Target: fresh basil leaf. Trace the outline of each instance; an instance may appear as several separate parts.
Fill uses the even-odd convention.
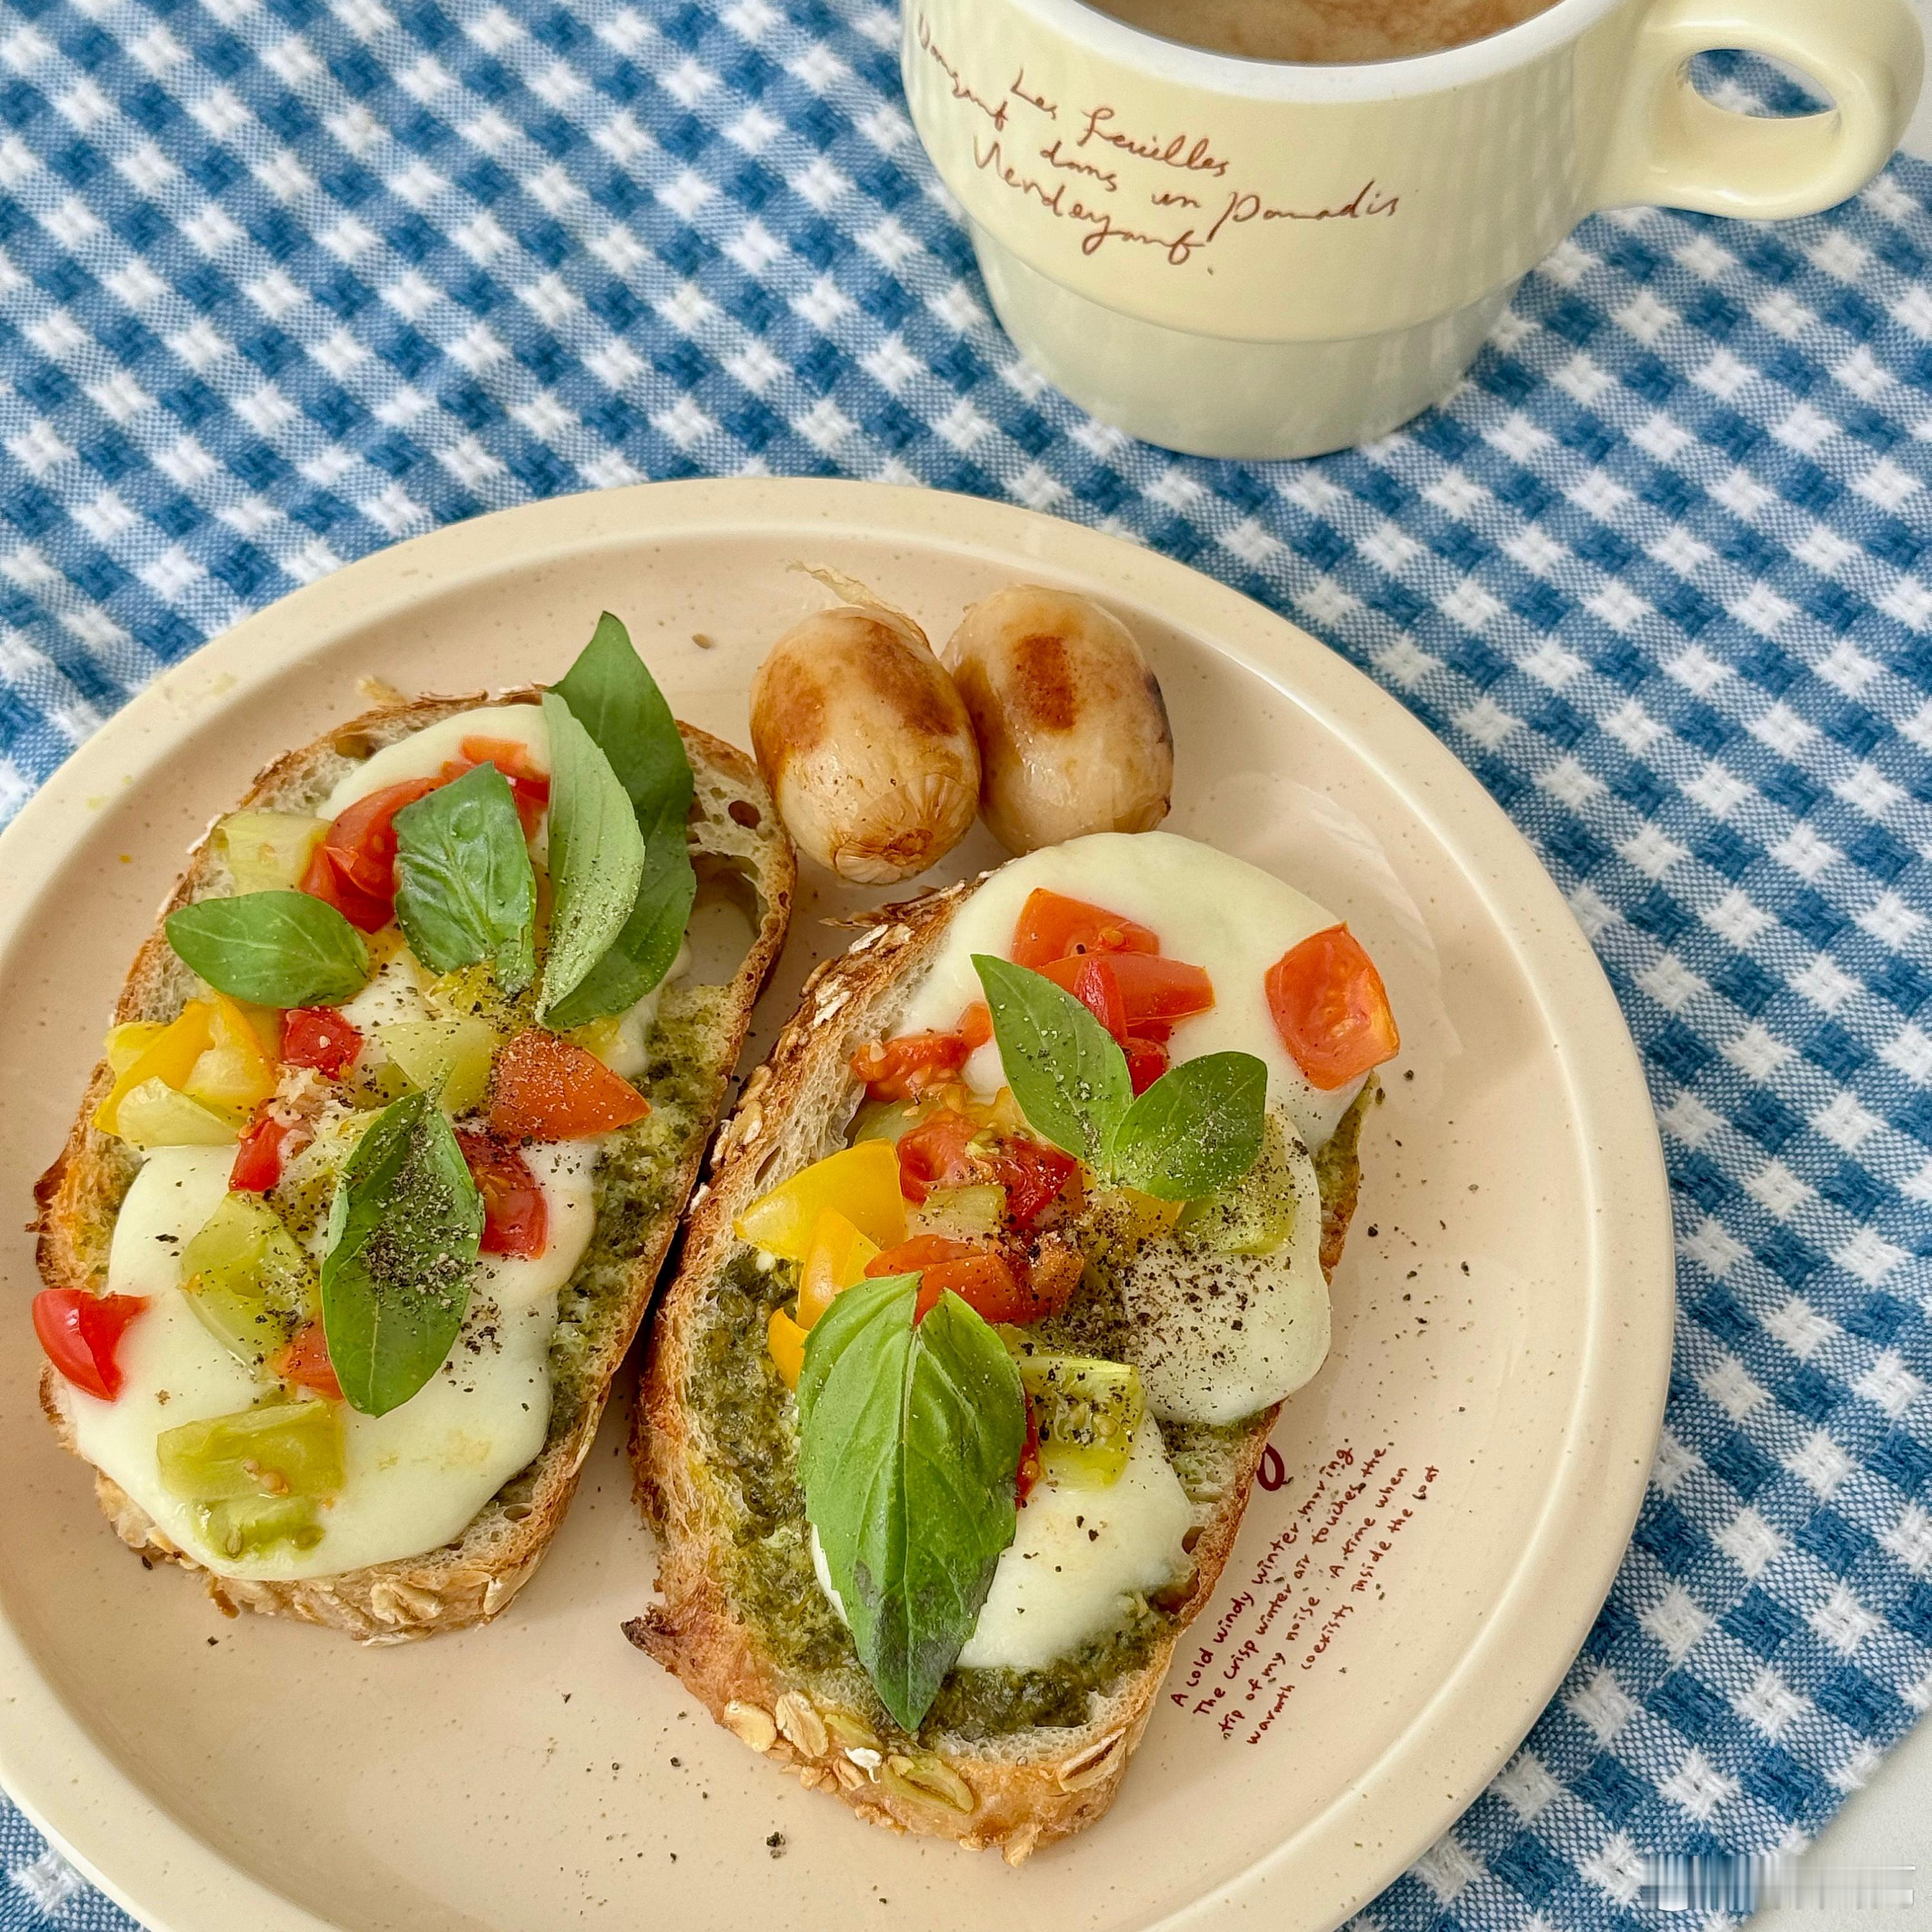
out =
[[[671,968],[683,938],[697,888],[685,832],[694,787],[688,755],[670,709],[619,620],[606,612],[585,650],[555,689],[604,752],[633,803],[646,845],[645,865],[638,896],[622,929],[601,958],[548,1016],[552,1024],[566,1029],[629,1008],[657,986]]]
[[[392,1103],[364,1132],[344,1167],[331,1208],[328,1248],[320,1269],[320,1300],[328,1355],[346,1401],[358,1412],[381,1416],[413,1396],[442,1366],[462,1326],[484,1223],[483,1204],[452,1130],[430,1096],[415,1091]]]
[[[801,1384],[800,1466],[808,1520],[815,1528],[862,1663],[890,1713],[908,1732],[916,1730],[975,1627],[998,1562],[1016,1532],[1015,1478],[1025,1435],[1024,1400],[1017,1371],[999,1336],[960,1298],[949,1292],[916,1323],[917,1276],[864,1281],[844,1292],[810,1332]]]
[[[854,1297],[849,1291],[840,1293],[808,1333],[804,1359],[796,1393],[797,1429],[802,1439],[824,1379],[855,1334],[876,1316],[876,1304],[886,1298],[885,1289],[917,1286],[921,1277],[915,1272],[886,1277],[868,1277],[856,1285],[866,1292]]]
[[[218,991],[248,1003],[280,1008],[340,1004],[358,992],[369,976],[369,958],[362,937],[340,912],[325,901],[297,890],[276,890],[197,902],[167,915],[164,929],[174,951],[196,974]]]
[[[1162,1198],[1188,1201],[1220,1191],[1246,1173],[1261,1152],[1264,1116],[1267,1069],[1255,1056],[1234,1052],[1202,1056],[1175,1066],[1135,1099],[1124,1052],[1086,1006],[1042,974],[990,956],[974,955],[972,960],[986,992],[1006,1079],[1029,1125],[1065,1150],[1084,1159],[1105,1180],[1120,1182]]]
[[[1249,1172],[1262,1151],[1264,1132],[1267,1068],[1259,1058],[1242,1052],[1224,1052],[1186,1060],[1162,1075],[1134,1100],[1114,1132],[1107,1162],[1115,1178],[1144,1193],[1174,1202],[1199,1199],[1232,1186]]]
[[[658,986],[673,965],[684,938],[698,886],[685,838],[685,808],[667,811],[657,826],[645,827],[646,854],[643,877],[632,913],[617,938],[571,993],[561,1000],[549,1015],[548,1024],[563,1031],[598,1018],[626,1011]]]
[[[604,754],[560,695],[546,692],[542,705],[550,730],[551,782],[548,849],[554,907],[538,1016],[544,1022],[590,971],[626,925],[636,899],[644,868],[644,844],[630,800]]]
[[[680,734],[669,706],[619,620],[608,612],[602,615],[592,639],[562,680],[553,688],[604,752],[646,826],[667,804],[674,804],[680,814],[688,811],[693,790],[692,776]]]
[[[398,920],[416,957],[434,972],[446,973],[490,958],[496,986],[512,997],[529,985],[535,974],[534,934],[536,899],[534,873],[512,790],[494,765],[485,762],[404,808],[392,820],[397,838],[395,906]]]
[[[1123,1051],[1085,1006],[1042,974],[992,956],[974,955],[972,961],[986,994],[1006,1078],[1029,1125],[1064,1150],[1101,1168],[1114,1131],[1133,1100],[1131,1084]]]

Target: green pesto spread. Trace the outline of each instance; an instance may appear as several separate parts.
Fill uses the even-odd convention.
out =
[[[589,1246],[562,1291],[548,1363],[554,1399],[548,1440],[554,1444],[577,1426],[589,1397],[604,1383],[603,1372],[590,1372],[594,1356],[612,1345],[608,1312],[630,1292],[630,1274],[666,1214],[676,1212],[682,1202],[672,1198],[672,1184],[707,1136],[727,1076],[714,1049],[728,988],[676,984],[667,988],[648,1037],[649,1064],[632,1084],[648,1099],[651,1111],[643,1119],[605,1138],[594,1175],[595,1226]]]
[[[743,1618],[756,1627],[775,1664],[826,1701],[862,1716],[882,1738],[899,1735],[865,1677],[847,1631],[817,1581],[798,1471],[794,1403],[770,1360],[766,1332],[771,1312],[790,1303],[798,1289],[796,1266],[782,1263],[766,1270],[749,1246],[740,1248],[694,1328],[687,1401],[704,1415],[707,1453],[700,1474],[722,1550],[721,1580]],[[1042,1670],[958,1668],[949,1676],[919,1732],[928,1744],[941,1736],[976,1742],[1031,1728],[1076,1728],[1090,1721],[1090,1702],[1140,1669],[1182,1622],[1178,1613],[1136,1597],[1119,1624]],[[1231,1480],[1238,1455],[1261,1418],[1225,1427],[1162,1424],[1168,1457],[1187,1495],[1207,1514]],[[1064,1316],[1036,1331],[1059,1344],[1100,1354],[1121,1316],[1104,1270],[1093,1268]],[[1349,1170],[1371,1083],[1316,1161],[1324,1204],[1334,1202]]]
[[[880,1736],[898,1734],[860,1666],[847,1630],[817,1582],[797,1469],[794,1402],[772,1366],[765,1341],[770,1314],[796,1294],[796,1269],[785,1264],[762,1271],[752,1250],[743,1249],[734,1259],[694,1341],[690,1399],[704,1413],[708,1451],[704,1470],[712,1505],[728,1536],[723,1580],[730,1595],[782,1670],[811,1684],[824,1699],[861,1715]],[[1138,1601],[1123,1624],[1046,1670],[957,1669],[947,1678],[920,1733],[980,1740],[1033,1726],[1075,1727],[1088,1722],[1089,1698],[1144,1664],[1156,1641],[1174,1628],[1174,1618]],[[1213,1432],[1168,1429],[1169,1441]]]

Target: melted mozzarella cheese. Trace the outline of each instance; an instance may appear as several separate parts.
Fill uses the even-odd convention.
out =
[[[1192,1510],[1166,1454],[1157,1424],[1148,1418],[1138,1429],[1126,1468],[1114,1484],[1102,1489],[1040,1484],[1018,1510],[1015,1540],[1001,1555],[973,1634],[956,1660],[961,1668],[1042,1669],[1119,1622],[1132,1596],[1160,1588],[1183,1574],[1189,1562],[1182,1541],[1192,1521]],[[813,1562],[820,1586],[842,1621],[845,1614],[814,1529],[812,1538]]]
[[[1319,1259],[1323,1213],[1316,1172],[1305,1146],[1290,1136],[1284,1162],[1295,1196],[1293,1229],[1280,1248],[1262,1256],[1204,1252],[1167,1238],[1148,1241],[1119,1271],[1127,1354],[1140,1370],[1149,1410],[1166,1420],[1212,1425],[1232,1424],[1284,1398],[1311,1380],[1325,1360],[1330,1340],[1330,1300]]]
[[[1157,1424],[1149,1416],[1141,1422],[1126,1466],[1114,1484],[1102,1489],[1037,1485],[1020,1510],[1016,1539],[999,1559],[989,1594],[958,1663],[966,1667],[1042,1668],[1119,1622],[1130,1596],[1160,1588],[1184,1573],[1188,1561],[1181,1542],[1192,1520],[1192,1510],[1166,1455]]]
[[[535,766],[548,772],[550,762],[548,726],[539,705],[515,704],[478,707],[452,716],[380,749],[344,776],[318,810],[318,815],[330,820],[371,792],[406,781],[437,776],[445,763],[460,759],[465,738],[481,737],[512,741],[525,746]]]
[[[984,996],[970,958],[975,952],[1010,957],[1015,926],[1026,898],[1037,887],[1088,902],[1146,926],[1160,937],[1163,954],[1204,968],[1214,987],[1215,1006],[1175,1026],[1168,1052],[1174,1063],[1220,1051],[1239,1050],[1258,1056],[1268,1067],[1269,1102],[1285,1109],[1310,1147],[1324,1145],[1360,1088],[1360,1079],[1330,1093],[1314,1088],[1288,1053],[1273,1022],[1264,988],[1267,972],[1293,945],[1340,922],[1333,914],[1272,875],[1210,848],[1168,832],[1095,834],[1016,858],[982,882],[952,918],[938,954],[898,1025],[900,1032],[952,1030],[966,1006]],[[997,1046],[988,1042],[968,1060],[964,1077],[976,1093],[991,1096],[1004,1082]]]
[[[62,1399],[81,1453],[124,1489],[175,1544],[218,1574],[283,1579],[327,1575],[433,1549],[456,1538],[502,1484],[534,1459],[544,1445],[551,1406],[548,1360],[558,1292],[580,1260],[594,1226],[594,1142],[532,1148],[525,1156],[544,1189],[550,1234],[544,1255],[534,1259],[486,1256],[475,1275],[464,1327],[442,1369],[409,1401],[380,1418],[341,1407],[346,1477],[343,1492],[323,1510],[324,1537],[312,1550],[282,1548],[240,1561],[216,1554],[200,1538],[192,1508],[162,1486],[155,1444],[164,1430],[245,1409],[261,1397],[264,1387],[212,1336],[182,1293],[178,1254],[222,1199],[233,1154],[230,1148],[164,1148],[148,1154],[119,1212],[110,1251],[109,1290],[150,1297],[150,1306],[128,1328],[119,1350],[124,1384],[116,1400],[104,1402],[62,1383]]]

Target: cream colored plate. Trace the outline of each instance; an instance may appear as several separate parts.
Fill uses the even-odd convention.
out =
[[[0,1777],[28,1810],[118,1900],[168,1932],[520,1932],[785,1926],[1089,1929],[1247,1924],[1322,1932],[1405,1868],[1477,1794],[1534,1720],[1585,1635],[1628,1539],[1658,1429],[1670,1347],[1673,1277],[1666,1183],[1639,1063],[1604,978],[1557,892],[1496,804],[1414,719],[1334,654],[1253,603],[1172,562],[1047,517],[956,496],[844,483],[750,481],[647,486],[525,506],[408,542],[296,593],[172,670],[86,742],[0,838],[5,1226],[10,1300],[0,1420]],[[892,1839],[759,1762],[619,1633],[651,1589],[651,1542],[634,1520],[614,1422],[544,1568],[494,1628],[386,1652],[261,1618],[230,1622],[179,1573],[147,1573],[114,1539],[36,1409],[28,1216],[32,1179],[59,1145],[124,970],[191,839],[268,756],[357,709],[358,675],[444,692],[560,675],[604,606],[622,614],[682,716],[745,742],[748,679],[772,638],[826,598],[792,562],[827,562],[868,582],[943,640],[968,601],[1016,578],[1066,584],[1105,598],[1144,639],[1173,712],[1179,781],[1172,826],[1276,870],[1347,916],[1382,967],[1406,1044],[1364,1138],[1363,1199],[1336,1287],[1334,1354],[1276,1430],[1282,1486],[1257,1492],[1216,1606],[1190,1634],[1118,1805],[1098,1828],[1017,1870],[940,1844]],[[820,919],[854,903],[809,875],[761,1040],[834,937]],[[994,860],[978,832],[947,876]]]

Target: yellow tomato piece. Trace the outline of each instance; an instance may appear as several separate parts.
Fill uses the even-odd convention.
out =
[[[374,933],[363,935],[372,976],[406,950],[406,943],[398,926],[392,923]],[[413,978],[420,989],[428,976],[412,955],[409,963]]]
[[[165,1028],[161,1022],[136,1021],[118,1024],[109,1030],[104,1045],[104,1057],[116,1076],[125,1072]]]
[[[177,1018],[160,1029],[125,1068],[118,1070],[116,1084],[97,1110],[93,1123],[101,1132],[119,1133],[118,1116],[122,1103],[136,1088],[154,1080],[177,1090],[184,1084],[197,1060],[210,1044],[212,1009],[206,1001],[189,1000]]]
[[[278,1065],[280,1060],[284,1018],[282,1010],[238,1001],[230,1002],[247,1022],[269,1061]]]
[[[123,1096],[118,1105],[116,1133],[130,1144],[145,1149],[164,1145],[232,1145],[238,1138],[238,1126],[233,1123],[157,1078],[139,1084]]]
[[[835,1208],[881,1249],[896,1245],[907,1238],[906,1206],[900,1190],[897,1150],[886,1141],[868,1141],[814,1163],[753,1203],[734,1224],[739,1237],[782,1258],[803,1262],[820,1214]]]
[[[618,1047],[621,1031],[621,1019],[614,1015],[594,1020],[572,1030],[565,1036],[607,1064]]]
[[[514,996],[506,996],[498,986],[491,964],[486,960],[424,980],[422,992],[437,1017],[468,1018],[483,1022],[504,1041],[526,1028],[533,1021],[534,994],[530,988]],[[619,1023],[614,1018],[594,1022],[570,1036],[601,1058],[601,1050],[586,1036],[598,1028],[608,1029],[607,1037],[614,1039]]]
[[[181,1089],[188,1097],[214,1111],[244,1118],[276,1091],[278,1073],[275,1058],[263,1042],[262,1028],[254,1017],[263,1010],[245,1008],[227,995],[214,993],[208,1046],[196,1058]]]
[[[1120,1194],[1133,1216],[1132,1233],[1143,1238],[1163,1237],[1172,1234],[1185,1203],[1162,1199],[1130,1188],[1123,1188]]]
[[[802,1369],[806,1331],[781,1309],[773,1310],[768,1324],[768,1346],[775,1367],[788,1388],[795,1390]]]
[[[882,1250],[836,1209],[827,1208],[820,1214],[802,1268],[796,1321],[802,1330],[808,1330],[825,1312],[836,1294],[862,1279],[866,1267]]]

